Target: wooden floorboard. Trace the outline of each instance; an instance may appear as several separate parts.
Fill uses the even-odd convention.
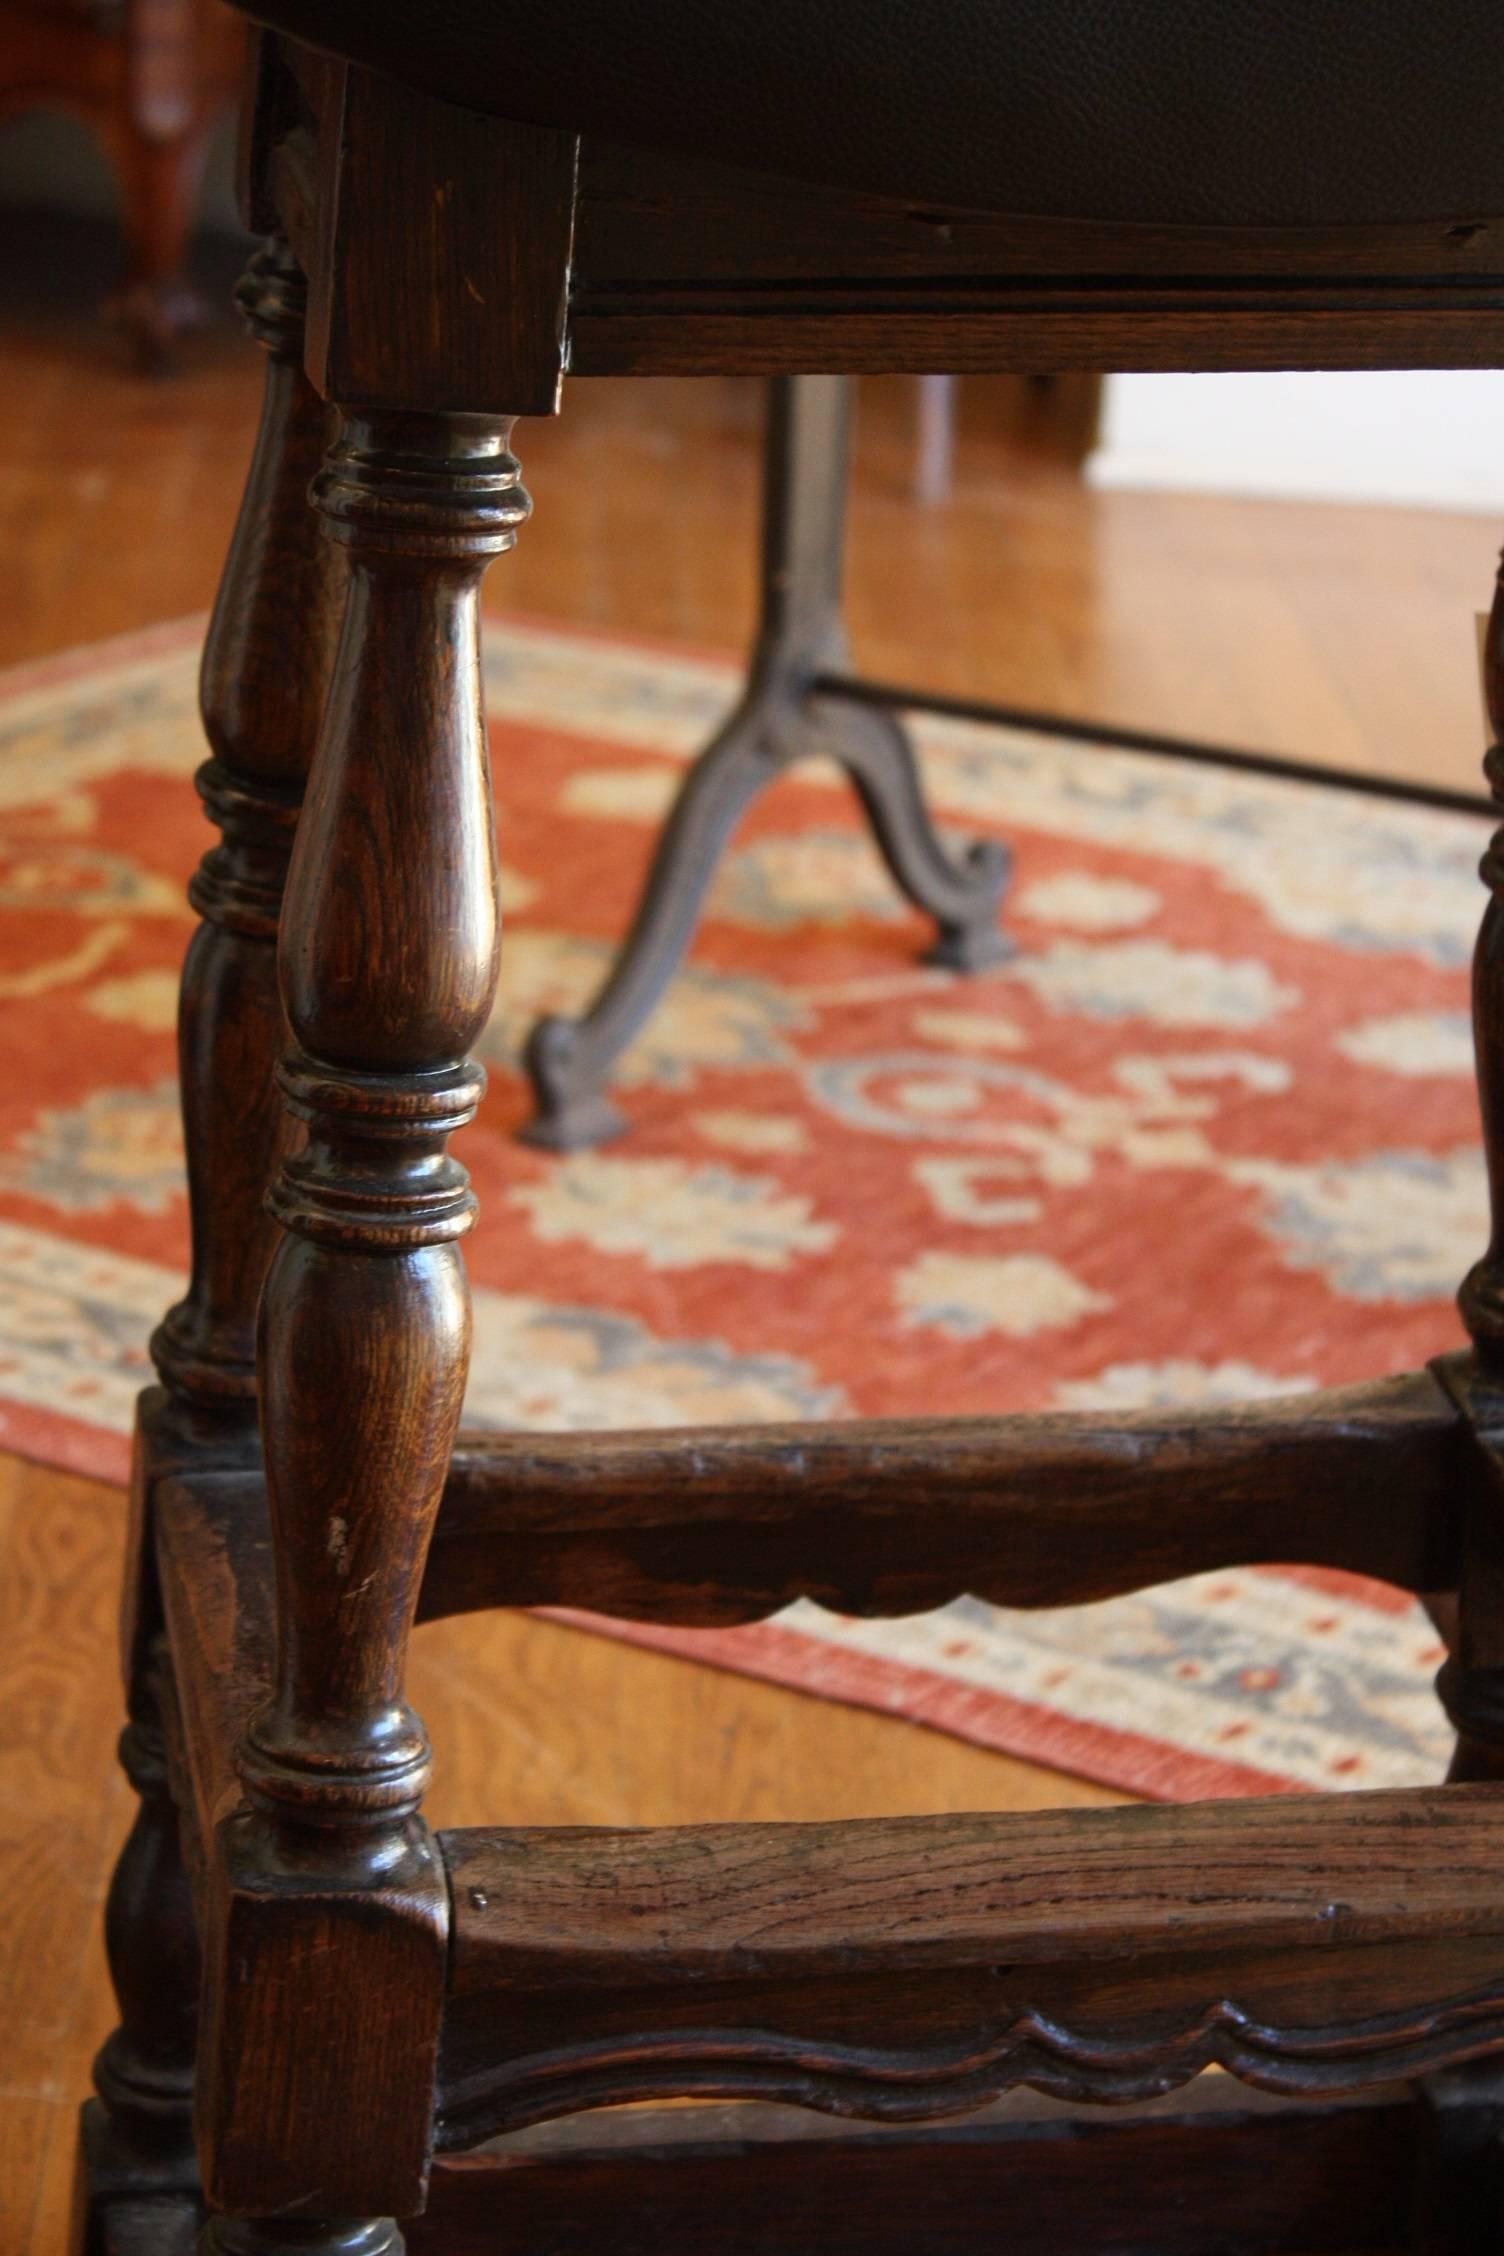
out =
[[[851,613],[858,656],[874,672],[945,689],[1470,786],[1482,744],[1471,623],[1488,598],[1496,530],[1481,518],[1088,492],[997,392],[978,385],[965,405],[955,500],[924,511],[912,503],[914,387],[868,386],[852,532]],[[907,1725],[531,1620],[481,1616],[419,1631],[412,1688],[440,1752],[431,1812],[438,1824],[649,1823],[1021,1808],[1112,1800],[1104,1791]],[[0,2256],[54,2256],[64,2246],[76,2101],[110,2016],[97,1913],[128,1803],[111,1758],[119,1720],[112,1631],[124,1501],[111,1490],[0,1458],[0,1695],[9,1728],[0,1766],[0,2026],[8,2035],[0,2095]],[[227,324],[188,345],[183,375],[163,386],[134,377],[90,317],[90,265],[41,237],[12,262],[13,230],[0,295],[0,665],[205,607],[211,598],[257,408],[259,358]],[[751,621],[759,401],[746,384],[575,385],[555,426],[524,425],[518,441],[538,511],[516,554],[493,574],[493,601],[591,627],[735,650]]]

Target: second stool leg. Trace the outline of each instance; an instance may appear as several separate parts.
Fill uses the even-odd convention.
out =
[[[1503,826],[1493,836],[1480,870],[1489,891],[1473,963],[1473,1011],[1477,1074],[1492,1218],[1491,1244],[1463,1283],[1458,1304],[1474,1345],[1472,1358],[1446,1358],[1434,1368],[1450,1387],[1472,1433],[1473,1447],[1458,1453],[1459,1477],[1468,1483],[1462,1496],[1462,1557],[1455,1618],[1441,1614],[1451,1651],[1437,1686],[1458,1735],[1448,1776],[1452,1783],[1504,1782],[1504,830]],[[1423,2136],[1410,2246],[1417,2256],[1490,2256],[1504,2238],[1504,2081],[1496,2061],[1484,2060],[1422,2080]],[[1484,770],[1504,818],[1504,571],[1500,567],[1486,639],[1484,677],[1492,743]]]
[[[197,780],[221,836],[196,871],[189,894],[202,919],[189,945],[180,991],[179,1060],[190,1197],[192,1269],[188,1293],[159,1326],[151,1346],[167,1402],[147,1415],[157,1432],[143,1441],[132,1503],[129,1723],[120,1756],[142,1800],[110,1888],[106,1940],[122,2021],[95,2063],[99,2099],[84,2109],[84,2229],[101,2252],[129,2245],[131,2202],[151,2199],[150,2219],[164,2230],[162,2200],[180,2190],[185,2217],[197,2208],[191,2117],[199,1974],[198,1947],[149,1666],[159,1622],[151,1569],[149,1466],[159,1440],[170,1451],[190,1428],[198,1445],[240,1452],[254,1443],[254,1331],[257,1300],[276,1229],[262,1203],[282,1149],[283,1121],[272,1072],[283,1042],[274,939],[295,818],[326,686],[344,567],[337,551],[317,539],[305,496],[322,456],[328,415],[302,374],[304,281],[285,243],[275,240],[253,257],[237,295],[249,326],[268,353],[263,411],[241,510],[205,648],[200,702],[211,753]]]
[[[1450,1775],[1454,1781],[1504,1779],[1504,831],[1503,827],[1494,834],[1480,872],[1490,891],[1473,957],[1473,1018],[1477,1076],[1492,1217],[1491,1243],[1460,1288],[1459,1307],[1475,1348],[1465,1407],[1481,1446],[1472,1459],[1472,1490],[1465,1502],[1464,1558],[1454,1653],[1442,1672],[1440,1690],[1459,1735]],[[1485,691],[1493,741],[1484,769],[1504,817],[1504,570],[1502,566],[1495,589],[1485,648]]]
[[[79,2223],[87,2256],[111,2256],[133,2245],[131,2234],[146,2220],[161,2240],[162,2256],[172,2256],[199,2213],[191,2120],[199,1978],[199,1953],[191,1892],[180,1849],[177,1814],[168,1785],[163,1741],[154,1700],[142,1685],[120,1745],[120,1760],[139,1799],[135,1818],[114,1869],[105,1915],[107,1957],[121,2020],[93,2063],[97,2098],[83,2114]]]
[[[277,931],[296,822],[324,703],[344,599],[344,560],[338,548],[320,538],[306,496],[323,457],[330,417],[302,373],[306,286],[286,244],[276,239],[254,257],[237,294],[248,325],[268,354],[262,417],[240,514],[205,646],[200,701],[211,755],[196,779],[207,810],[223,834],[194,875],[189,894],[202,919],[184,965],[179,1018],[179,1062],[192,1236],[189,1291],[161,1323],[151,1345],[157,1368],[177,1403],[254,1439],[256,1306],[277,1233],[264,1201],[290,1130],[273,1074],[285,1040],[276,964]]]

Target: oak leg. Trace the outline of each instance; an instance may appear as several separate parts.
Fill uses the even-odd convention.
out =
[[[151,1699],[143,1691],[121,1741],[120,1759],[139,1798],[135,1819],[116,1865],[106,1905],[106,1947],[121,2020],[96,2057],[93,2077],[99,2097],[83,2109],[77,2235],[88,2256],[125,2256],[137,2246],[160,2244],[161,2256],[175,2256],[190,2245],[200,2209],[192,2136],[192,2101],[200,1960],[190,1890],[180,1851],[177,1815],[168,1786],[161,1733]]]
[[[152,1342],[153,1360],[175,1401],[201,1418],[250,1432],[254,1427],[256,1305],[277,1232],[264,1201],[287,1141],[288,1124],[273,1076],[286,1039],[275,963],[278,923],[298,812],[325,699],[344,596],[342,551],[318,537],[306,494],[323,456],[329,414],[302,374],[305,284],[286,244],[275,241],[254,257],[237,294],[247,323],[268,354],[262,416],[238,521],[205,645],[200,684],[202,714],[211,754],[196,779],[206,810],[223,834],[194,874],[189,897],[202,918],[185,960],[180,1002],[179,1055],[192,1236],[188,1294],[166,1317]]]
[[[1492,1219],[1491,1242],[1462,1285],[1458,1305],[1474,1345],[1471,1366],[1456,1391],[1474,1435],[1468,1494],[1464,1501],[1464,1552],[1454,1648],[1437,1686],[1459,1735],[1450,1775],[1455,1780],[1504,1779],[1504,834],[1496,831],[1480,867],[1489,895],[1476,946],[1473,969],[1473,1018],[1477,1077]],[[1485,759],[1485,775],[1504,814],[1504,572],[1502,565],[1496,584],[1485,649],[1485,690],[1493,743]]]
[[[537,1109],[522,1137],[550,1149],[575,1149],[621,1132],[626,1123],[605,1092],[615,1061],[653,1010],[686,954],[721,853],[741,816],[759,792],[798,760],[820,754],[835,758],[851,776],[890,873],[906,897],[935,918],[940,931],[928,959],[961,970],[974,970],[1008,953],[996,922],[1008,875],[1008,857],[996,843],[978,844],[958,863],[940,842],[926,807],[910,738],[897,718],[820,694],[819,678],[845,665],[841,575],[849,454],[851,383],[845,377],[811,376],[776,380],[771,386],[765,470],[760,620],[743,699],[688,773],[660,840],[637,911],[607,980],[582,1017],[550,1016],[535,1026],[525,1054]]]
[[[237,294],[249,326],[268,352],[264,407],[240,515],[205,647],[200,702],[211,753],[197,780],[207,809],[224,834],[196,871],[189,895],[203,920],[189,945],[181,987],[179,1045],[193,1247],[190,1289],[157,1330],[152,1351],[169,1396],[166,1417],[200,1445],[233,1447],[254,1436],[254,1312],[275,1231],[262,1202],[285,1141],[273,1070],[284,1041],[274,942],[292,834],[332,656],[335,607],[344,574],[337,553],[314,537],[305,492],[321,458],[327,415],[301,374],[304,282],[284,244],[274,242],[253,259]],[[105,1932],[122,2023],[100,2053],[83,2129],[83,2194],[87,2233],[95,2249],[129,2248],[142,2197],[165,2232],[161,2202],[178,2193],[181,2227],[196,2230],[198,2201],[191,2126],[199,1954],[149,1673],[155,1622],[148,1530],[149,1480],[135,1481],[126,1614],[130,1721],[121,1743],[122,1761],[142,1800],[110,1889]]]
[[[1445,1358],[1435,1366],[1470,1430],[1470,1446],[1459,1452],[1459,1478],[1463,1480],[1461,1569],[1455,1608],[1444,1597],[1431,1608],[1450,1650],[1437,1687],[1458,1736],[1448,1776],[1451,1782],[1504,1782],[1504,833],[1498,830],[1483,859],[1481,873],[1490,892],[1473,961],[1473,1008],[1476,1060],[1492,1218],[1490,1246],[1463,1283],[1458,1304],[1474,1345],[1471,1357]],[[1497,2062],[1482,2061],[1423,2080],[1426,2129],[1410,2245],[1416,2256],[1471,2256],[1496,2249],[1504,2232],[1504,2085]],[[1504,570],[1500,568],[1487,635],[1484,674],[1492,741],[1484,766],[1494,796],[1504,812]]]
[[[407,1644],[466,1379],[471,1312],[458,1239],[472,1222],[475,1202],[447,1139],[474,1114],[484,1077],[467,1055],[493,1004],[499,938],[493,827],[480,688],[477,591],[488,559],[511,544],[527,508],[503,423],[468,416],[352,415],[313,487],[326,534],[346,552],[350,578],[341,642],[290,873],[278,954],[292,1044],[279,1079],[308,1141],[285,1159],[271,1197],[283,1229],[262,1294],[258,1336],[259,1403],[275,1565],[277,1649],[270,1702],[252,1719],[239,1758],[250,1809],[221,1827],[210,1888],[197,2120],[209,2205],[234,2217],[366,2220],[305,2229],[310,2247],[377,2251],[396,2246],[390,2220],[424,2203],[447,1940],[448,1890],[419,1806],[431,1762],[425,1731],[403,1696]],[[219,2249],[281,2246],[271,2222],[215,2227]]]
[[[1408,2256],[1495,2256],[1504,2234],[1504,2075],[1497,2061],[1484,2059],[1423,2078],[1419,2090],[1419,2139]]]

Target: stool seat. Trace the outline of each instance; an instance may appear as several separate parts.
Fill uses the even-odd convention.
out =
[[[471,108],[691,157],[713,158],[838,187],[1000,213],[1130,223],[1283,226],[1475,221],[1504,213],[1504,14],[1492,0],[1265,0],[929,0],[631,0],[549,0],[548,6],[512,7],[489,0],[253,0],[248,12],[302,40]]]

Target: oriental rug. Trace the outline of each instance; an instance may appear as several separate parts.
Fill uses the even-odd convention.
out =
[[[924,924],[896,899],[835,771],[799,769],[752,813],[725,861],[693,961],[622,1066],[631,1135],[602,1151],[553,1159],[513,1140],[527,1107],[517,1051],[540,1011],[580,1006],[608,966],[669,794],[737,687],[724,661],[493,619],[485,657],[508,926],[499,1004],[483,1046],[491,1090],[460,1147],[483,1201],[469,1256],[478,1316],[470,1414],[503,1425],[576,1427],[1182,1403],[1283,1393],[1408,1369],[1459,1340],[1451,1293],[1487,1233],[1466,1005],[1481,822],[951,719],[917,725],[929,791],[947,833],[1004,837],[1016,853],[1011,960],[968,980],[919,965]],[[191,923],[182,888],[207,838],[188,780],[203,751],[195,707],[196,621],[0,676],[0,1446],[118,1480],[150,1325],[180,1288],[187,1243],[172,1034],[177,970]],[[972,1599],[904,1622],[846,1621],[805,1605],[743,1631],[677,1632],[593,1622],[593,1629],[877,1708],[1158,1798],[1413,1783],[1442,1774],[1449,1739],[1430,1687],[1439,1648],[1418,1605],[1377,1583],[1290,1568],[1218,1573],[1074,1612],[1007,1613]]]

